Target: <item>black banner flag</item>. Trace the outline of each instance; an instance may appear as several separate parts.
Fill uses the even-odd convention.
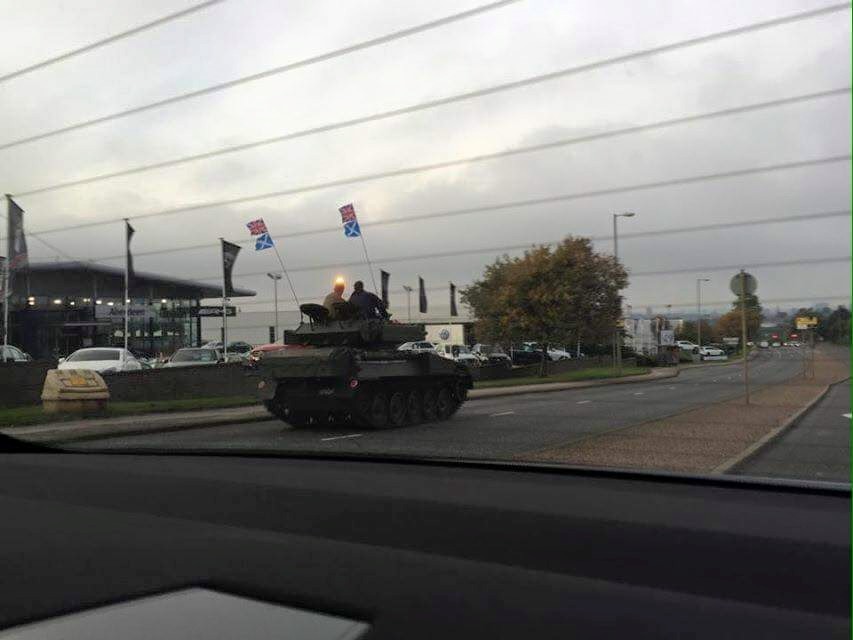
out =
[[[380,271],[381,277],[381,297],[384,307],[387,309],[389,305],[389,286],[390,274],[382,270]]]
[[[223,281],[223,297],[227,298],[232,296],[233,292],[232,271],[238,254],[241,249],[239,245],[234,244],[221,239],[222,245]]]
[[[423,278],[419,277],[419,309],[420,313],[426,313],[428,308],[426,295],[425,284]]]
[[[8,262],[7,266],[10,272],[21,269],[25,269],[28,265],[28,256],[26,240],[23,225],[23,215],[24,211],[15,203],[11,197],[7,195],[8,213],[8,227],[7,232],[8,251],[7,256]]]
[[[456,286],[452,283],[450,283],[450,316],[458,316],[458,312],[456,302]]]
[[[134,277],[133,261],[130,247],[132,238],[136,230],[130,225],[129,221],[125,218],[126,228],[126,271],[127,273],[128,289]]]

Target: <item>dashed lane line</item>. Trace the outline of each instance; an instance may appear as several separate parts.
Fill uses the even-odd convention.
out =
[[[505,412],[493,413],[495,414],[490,414],[490,417],[497,417],[516,414],[515,413],[515,411],[503,411]]]
[[[331,441],[342,439],[347,439],[360,437],[364,434],[360,433],[354,433],[356,434],[351,434],[339,436],[335,436],[323,438],[320,440],[326,442]]]

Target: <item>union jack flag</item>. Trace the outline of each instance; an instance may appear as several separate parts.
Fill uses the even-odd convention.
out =
[[[252,236],[267,234],[268,232],[267,228],[263,219],[263,218],[251,221],[246,225],[248,228]]]
[[[342,222],[345,223],[355,221],[357,220],[356,213],[353,204],[347,204],[339,208],[341,214]]]

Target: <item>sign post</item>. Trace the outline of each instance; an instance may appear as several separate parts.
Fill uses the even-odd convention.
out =
[[[745,403],[750,404],[749,381],[749,362],[747,346],[746,299],[747,294],[753,295],[757,289],[757,281],[754,276],[742,270],[732,278],[730,282],[730,288],[733,293],[740,296],[741,306],[742,351],[743,355],[744,367]]]

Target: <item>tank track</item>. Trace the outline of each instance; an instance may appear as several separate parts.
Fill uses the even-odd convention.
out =
[[[396,428],[416,424],[443,421],[452,417],[466,400],[468,390],[464,380],[449,378],[429,382],[395,381],[367,382],[360,385],[354,400],[347,409],[339,411],[294,411],[286,405],[286,397],[277,392],[276,398],[264,401],[264,405],[271,414],[295,428],[318,426],[350,425],[370,429]]]

